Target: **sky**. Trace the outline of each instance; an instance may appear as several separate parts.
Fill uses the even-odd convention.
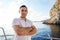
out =
[[[50,10],[53,6],[56,1],[57,0],[0,0],[0,27],[2,27],[7,30],[4,30],[7,32],[12,32],[13,28],[11,27],[12,25],[12,21],[14,18],[18,18],[20,15],[18,11],[19,11],[19,7],[22,5],[26,5],[28,8],[28,13],[27,18],[32,21],[40,21],[45,20],[50,18],[49,14],[50,12]],[[12,30],[10,31],[6,31],[8,30]]]

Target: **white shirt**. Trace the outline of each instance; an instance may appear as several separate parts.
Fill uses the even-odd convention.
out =
[[[32,22],[30,20],[26,19],[26,21],[25,21],[20,18],[15,18],[13,21],[12,25],[14,26],[15,25],[22,25],[22,27],[29,27],[33,26]],[[14,40],[31,40],[31,35],[27,36],[21,36],[15,35]]]

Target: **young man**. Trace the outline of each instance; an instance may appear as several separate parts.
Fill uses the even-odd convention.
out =
[[[22,15],[18,18],[16,18],[14,19],[12,25],[13,23],[13,28],[16,33],[16,35],[14,39],[15,40],[31,40],[31,35],[35,34],[36,32],[36,28],[35,27],[30,20],[29,21],[26,17],[28,13],[27,7],[24,5],[22,5],[19,9],[19,13]]]

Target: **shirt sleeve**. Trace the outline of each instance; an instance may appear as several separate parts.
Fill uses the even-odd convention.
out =
[[[32,20],[31,22],[30,20],[31,26],[33,26]]]
[[[19,23],[17,19],[14,19],[12,23],[12,26],[17,25],[19,25]]]

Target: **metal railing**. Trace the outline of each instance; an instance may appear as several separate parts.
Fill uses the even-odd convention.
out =
[[[5,39],[6,40],[7,40],[7,38],[4,30],[1,26],[0,29],[2,29]]]

